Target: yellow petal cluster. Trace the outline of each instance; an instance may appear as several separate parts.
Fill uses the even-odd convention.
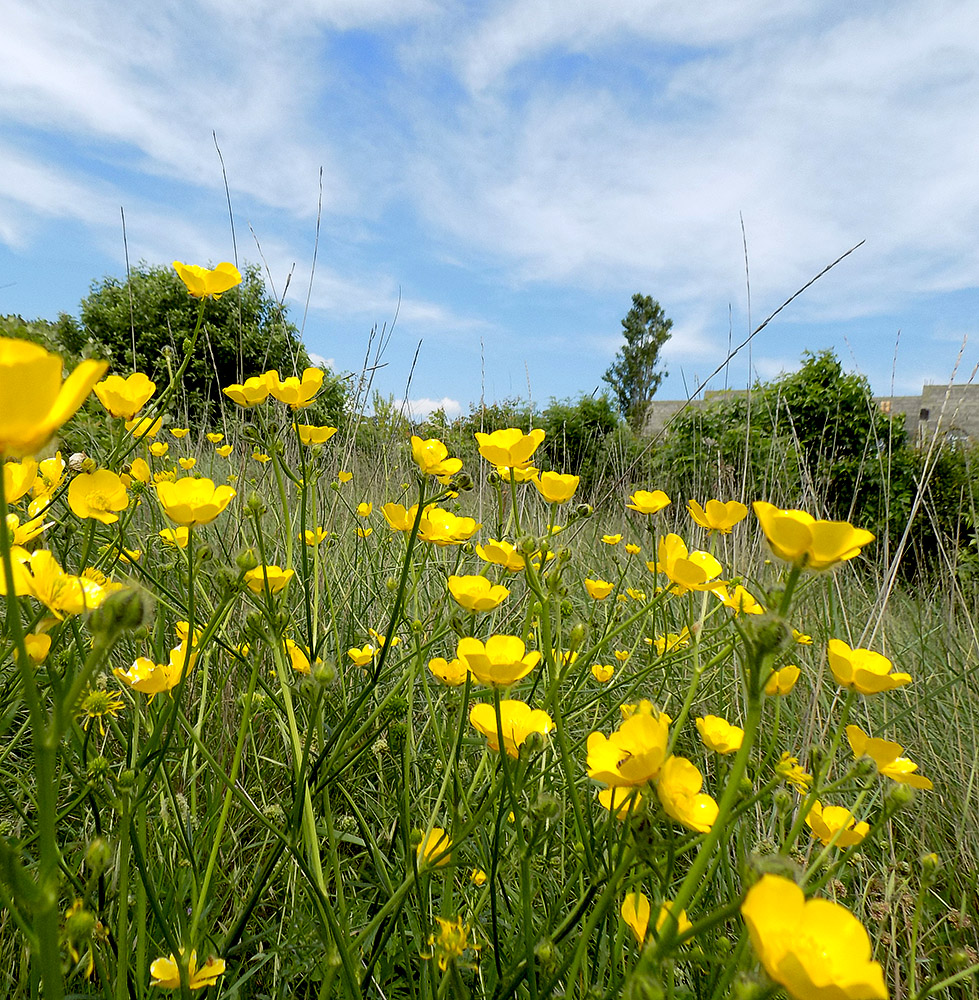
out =
[[[469,674],[468,666],[458,658],[449,661],[444,658],[437,657],[429,660],[428,668],[433,675],[444,684],[455,687],[464,684]]]
[[[756,501],[753,508],[771,549],[778,558],[802,568],[815,571],[828,569],[840,562],[849,560],[859,555],[863,547],[873,542],[875,537],[871,532],[856,528],[848,522],[817,520],[804,511],[792,509],[782,510],[769,503]]]
[[[494,585],[487,578],[477,575],[462,576],[452,575],[448,579],[447,586],[452,597],[464,609],[475,612],[491,611],[509,596],[509,590],[501,585]]]
[[[226,968],[225,960],[211,956],[201,966],[197,966],[197,951],[192,951],[188,965],[188,984],[190,989],[201,989],[213,985]],[[151,985],[167,989],[180,990],[179,966],[172,952],[168,957],[155,959],[150,966],[150,973],[152,977]]]
[[[745,505],[737,501],[729,501],[725,503],[711,498],[703,508],[696,500],[688,500],[688,512],[695,523],[709,531],[716,531],[723,534],[729,534],[734,526],[747,517],[748,509]]]
[[[439,477],[451,477],[461,470],[463,464],[461,458],[449,458],[447,446],[440,440],[435,438],[424,440],[414,434],[411,439],[412,456],[423,475],[427,475]]]
[[[270,387],[267,374],[247,378],[244,383],[229,385],[221,391],[238,405],[245,408],[251,408],[265,402],[270,392]]]
[[[511,543],[504,541],[497,541],[491,538],[486,545],[476,545],[476,554],[485,561],[502,566],[510,572],[517,572],[525,568],[525,558],[517,552]]]
[[[893,673],[893,664],[888,658],[872,650],[861,648],[852,648],[840,639],[830,639],[828,643],[828,660],[835,679],[841,686],[857,690],[861,694],[868,695],[892,690],[912,683],[912,678],[908,673]]]
[[[310,367],[305,369],[301,377],[291,376],[285,379],[281,379],[277,370],[265,373],[270,389],[270,393],[275,399],[288,405],[294,410],[307,406],[311,403],[322,386],[325,374],[321,368]]]
[[[270,593],[275,594],[281,592],[287,585],[294,575],[294,569],[283,569],[276,565],[262,565],[247,571],[244,575],[244,581],[249,590],[256,595],[262,594],[267,586]]]
[[[934,787],[931,780],[916,773],[918,765],[910,759],[903,756],[904,748],[898,743],[871,737],[858,726],[851,723],[846,729],[847,737],[855,757],[868,756],[873,760],[880,774],[900,783],[925,790],[930,790]]]
[[[840,806],[824,806],[816,799],[806,816],[805,821],[817,838],[826,846],[835,838],[836,845],[840,847],[849,847],[860,843],[869,831],[869,824],[865,822],[858,822],[850,811]]]
[[[739,749],[743,741],[744,731],[739,727],[732,725],[722,718],[714,715],[706,715],[695,720],[696,725],[702,741],[708,749],[723,755],[734,753]]]
[[[563,504],[572,498],[581,480],[578,476],[562,474],[549,471],[541,474],[538,478],[534,480],[534,484],[541,496],[550,503]]]
[[[215,268],[209,269],[196,265],[188,265],[174,260],[173,267],[191,295],[198,298],[210,297],[217,299],[225,292],[241,283],[242,279],[241,274],[235,266],[228,262],[219,263]]]
[[[702,792],[703,778],[698,768],[690,761],[682,757],[672,756],[664,763],[656,782],[656,791],[665,812],[674,820],[694,831],[705,833],[709,831],[718,814],[718,805],[712,797]]]
[[[540,651],[527,652],[524,641],[515,635],[491,635],[484,644],[481,640],[469,637],[461,639],[457,645],[457,658],[464,663],[479,682],[488,686],[506,687],[523,678],[537,666],[541,659]]]
[[[104,524],[114,523],[119,520],[117,512],[126,509],[129,504],[129,497],[121,478],[110,470],[102,469],[90,474],[81,473],[74,478],[69,485],[67,493],[69,506],[77,517],[94,519]]]
[[[132,419],[152,396],[157,385],[143,373],[137,372],[125,378],[114,374],[95,384],[94,393],[111,416],[119,418]]]
[[[475,433],[480,455],[494,466],[506,466],[512,468],[521,468],[528,463],[545,436],[545,430],[538,428],[526,433],[516,428],[508,428],[488,433]]]
[[[522,701],[506,699],[500,701],[500,721],[499,729],[495,706],[488,703],[476,703],[470,713],[470,721],[474,728],[486,737],[488,747],[495,752],[500,752],[499,735],[502,730],[505,751],[510,757],[517,758],[520,749],[532,732],[547,736],[556,726],[548,713],[539,709],[532,709]]]
[[[419,843],[416,852],[419,868],[427,866],[443,867],[449,864],[451,860],[452,841],[444,829],[436,826],[432,828],[428,835]]]
[[[749,890],[741,909],[755,951],[769,976],[797,1000],[888,1000],[881,966],[873,961],[870,938],[860,921],[841,905],[822,899],[806,900],[802,891],[793,881],[767,873]]]
[[[672,500],[661,490],[650,491],[640,490],[630,496],[626,507],[639,513],[649,515],[655,514],[670,504]]]
[[[702,591],[717,589],[718,584],[715,580],[722,570],[722,566],[714,556],[705,551],[688,552],[686,545],[678,535],[669,533],[660,540],[658,548],[658,562],[646,564],[648,569],[664,573],[674,585],[673,590],[677,593],[684,593],[689,590]]]
[[[661,716],[655,717],[651,713],[638,712],[623,721],[617,730],[608,737],[599,732],[590,733],[587,742],[587,765],[589,777],[610,787],[642,785],[658,777],[665,760],[669,738],[668,722]]]
[[[108,367],[106,362],[85,359],[63,382],[62,358],[27,340],[0,337],[0,458],[19,458],[36,453],[48,442],[55,432],[74,415]]]
[[[170,482],[162,482],[157,485],[157,494],[167,516],[177,525],[188,527],[209,523],[222,513],[236,494],[235,490],[225,485],[216,486],[212,480],[204,478],[199,479],[187,477]]]
[[[796,665],[788,665],[780,669],[774,670],[765,685],[765,693],[770,696],[783,696],[788,694],[794,687],[800,675],[800,668]]]

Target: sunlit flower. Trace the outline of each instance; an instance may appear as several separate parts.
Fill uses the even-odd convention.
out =
[[[28,507],[31,518],[42,514],[50,504],[53,495],[62,482],[66,465],[60,451],[53,457],[38,462],[37,475],[31,487],[33,499]]]
[[[439,477],[451,477],[460,471],[463,464],[461,458],[449,458],[447,446],[440,440],[435,438],[424,440],[414,434],[411,438],[412,455],[422,474]]]
[[[198,968],[196,951],[192,951],[187,970],[189,989],[201,989],[213,985],[225,970],[226,965],[224,959],[211,956]],[[151,985],[168,989],[180,990],[180,980],[178,964],[172,952],[167,958],[157,958],[151,963],[150,970],[152,978]]]
[[[505,750],[510,757],[517,758],[519,754],[519,749],[533,732],[546,736],[554,729],[554,722],[545,711],[538,709],[531,709],[529,705],[517,700],[500,700],[500,727],[502,731]],[[498,722],[494,705],[486,703],[478,703],[470,710],[470,721],[474,728],[487,738],[488,749],[499,752],[499,739]]]
[[[165,442],[153,442],[149,447],[150,454],[155,457],[164,457],[167,455],[169,448],[169,444]]]
[[[805,819],[814,836],[821,840],[824,845],[828,845],[834,838],[837,846],[842,847],[854,846],[862,841],[869,831],[869,824],[865,822],[858,822],[850,811],[840,806],[823,806],[817,799],[812,805]]]
[[[646,592],[636,588],[627,588],[625,592],[627,596],[634,601],[639,602],[645,602],[647,598]]]
[[[673,915],[673,901],[666,901],[662,904],[654,926],[657,933],[661,931],[671,915]],[[681,935],[692,927],[685,910],[681,910],[679,914],[675,914],[677,925],[676,934]]]
[[[629,497],[629,502],[626,507],[642,514],[651,515],[657,513],[671,503],[670,498],[661,490],[650,491],[639,490]]]
[[[243,384],[233,384],[224,388],[222,392],[238,405],[247,408],[253,407],[265,402],[270,392],[270,386],[267,378],[265,374],[247,378]]]
[[[765,685],[765,693],[770,696],[783,696],[788,694],[794,687],[800,675],[800,668],[795,665],[788,665],[780,669],[774,670]]]
[[[356,511],[357,515],[364,518],[368,517],[372,512],[372,504],[367,502],[363,502],[358,504]]]
[[[155,419],[148,417],[141,417],[125,421],[125,429],[130,432],[132,436],[140,440],[155,438],[162,426],[162,416]]]
[[[642,892],[636,891],[626,895],[620,907],[620,913],[622,918],[632,931],[636,938],[637,944],[641,947],[645,939],[648,928],[651,912],[650,901]]]
[[[279,377],[279,373],[275,370],[265,373],[269,383],[271,395],[279,401],[288,404],[293,410],[307,406],[311,403],[322,386],[325,374],[322,368],[308,367],[304,371],[301,377],[291,376],[283,380]]]
[[[420,842],[416,850],[417,861],[420,868],[432,865],[439,867],[443,867],[449,864],[451,860],[452,841],[444,829],[439,827],[433,827],[426,837]]]
[[[502,566],[510,572],[517,572],[525,568],[525,558],[519,554],[509,542],[490,539],[486,545],[476,544],[476,554],[485,561]]]
[[[639,554],[641,551],[641,546],[631,543],[626,543],[625,548],[626,552],[631,555]]]
[[[733,753],[739,749],[743,741],[744,731],[739,727],[732,725],[722,718],[713,715],[696,718],[696,725],[703,743],[708,749],[721,754],[728,754]]]
[[[612,786],[598,791],[598,800],[603,807],[610,812],[614,812],[616,819],[623,820],[637,812],[643,797],[637,786]]]
[[[627,662],[630,657],[629,651],[625,650],[613,650],[613,655],[616,660],[621,663]]]
[[[138,657],[126,671],[116,667],[113,672],[118,679],[133,689],[149,695],[151,702],[157,693],[170,691],[179,684],[185,672],[192,668],[197,656],[196,650],[188,645],[186,641],[171,649],[168,662],[164,664],[158,663],[147,657]]]
[[[847,726],[846,731],[849,743],[856,757],[868,756],[875,762],[879,773],[899,783],[909,784],[913,787],[928,790],[934,788],[931,780],[915,773],[919,766],[911,760],[903,756],[904,748],[895,742],[870,737],[858,726],[852,724]]]
[[[595,600],[602,600],[608,597],[615,588],[615,584],[602,580],[596,580],[585,578],[584,585],[589,597]]]
[[[117,512],[126,509],[129,504],[129,497],[120,477],[110,470],[103,469],[91,474],[81,473],[74,478],[69,485],[67,495],[70,508],[79,518],[90,518],[105,524],[115,523],[119,520]]]
[[[235,490],[225,485],[216,486],[212,480],[204,478],[198,479],[186,477],[170,483],[160,482],[157,487],[157,494],[167,516],[176,524],[187,527],[210,523],[224,510],[236,495]]]
[[[817,899],[806,901],[802,890],[791,880],[766,873],[748,892],[741,909],[755,951],[769,976],[784,987],[795,1000],[888,1000],[881,966],[872,960],[871,941],[863,925],[843,906],[827,900]]]
[[[275,565],[261,565],[247,571],[244,575],[244,581],[248,589],[256,595],[262,594],[267,586],[269,592],[273,594],[281,592],[287,585],[294,575],[294,569],[284,569]]]
[[[660,711],[656,705],[648,699],[641,699],[635,703],[624,703],[620,705],[620,714],[622,719],[625,720],[637,715],[642,715],[649,716],[662,722],[664,725],[669,726],[673,720],[667,713]]]
[[[776,773],[799,792],[806,793],[813,780],[813,776],[807,772],[799,763],[799,759],[788,752],[783,752],[779,761],[775,766]]]
[[[440,970],[445,971],[448,967],[449,962],[461,957],[470,946],[468,938],[469,925],[463,922],[461,917],[456,921],[450,921],[437,916],[436,920],[439,926],[438,933],[430,935],[428,942],[438,963]]]
[[[251,458],[256,461],[264,464],[271,460],[271,457],[257,449],[251,453]]]
[[[356,530],[357,536],[361,538],[366,538],[370,536],[373,532],[373,528],[369,527],[358,527]]]
[[[52,642],[52,637],[45,633],[39,632],[37,633],[30,633],[24,636],[24,641],[26,650],[29,657],[35,664],[39,664],[44,661],[49,654]]]
[[[310,673],[310,661],[306,651],[293,640],[287,637],[284,640],[284,650],[290,662],[292,669],[299,673],[306,674]],[[317,659],[317,663],[321,662]]]
[[[608,786],[625,786],[642,785],[657,777],[664,762],[669,738],[668,725],[663,718],[640,712],[625,719],[610,738],[599,732],[590,733],[587,742],[587,764],[589,777]]]
[[[182,549],[187,546],[189,539],[189,529],[186,527],[179,527],[175,529],[168,528],[162,529],[159,533],[165,544],[177,547]]]
[[[657,635],[652,641],[658,655],[662,656],[665,653],[675,651],[682,648],[688,647],[691,641],[688,629],[685,627],[678,633],[669,632],[664,635]]]
[[[725,585],[712,588],[711,592],[720,599],[725,606],[731,608],[737,613],[760,615],[764,613],[764,609],[754,596],[740,584],[729,590]]]
[[[722,566],[714,556],[705,551],[694,551],[688,553],[686,545],[678,535],[671,533],[660,539],[658,550],[658,562],[646,564],[648,569],[664,573],[673,582],[676,593],[683,593],[689,590],[702,591],[715,589],[718,585],[714,580],[722,572]]]
[[[480,524],[470,517],[460,517],[451,512],[435,506],[425,507],[419,527],[418,536],[419,540],[441,546],[461,544],[469,539],[479,529]]]
[[[308,546],[315,546],[319,544],[329,536],[329,532],[320,526],[318,526],[314,529],[306,529],[303,533],[303,539]]]
[[[341,485],[347,483],[353,478],[353,474],[348,471],[340,470],[338,473],[338,481]]]
[[[74,415],[109,366],[105,361],[83,360],[67,379],[63,380],[62,358],[29,341],[14,338],[0,337],[0,458],[20,458],[37,453],[50,439],[56,431]]]
[[[378,632],[374,628],[369,628],[368,632],[373,641],[377,644],[378,647],[384,647],[387,642],[386,635]],[[391,644],[392,648],[400,643],[400,638],[396,635],[391,638]]]
[[[235,266],[228,262],[219,263],[215,268],[209,269],[196,265],[187,265],[175,260],[172,265],[192,296],[199,298],[211,297],[217,299],[225,292],[241,283],[242,279],[241,274]]]
[[[182,457],[177,460],[180,467],[186,471],[192,470],[196,463],[196,458],[192,457]]]
[[[859,555],[862,548],[875,540],[872,532],[856,528],[848,522],[819,520],[800,510],[782,510],[769,503],[756,501],[753,508],[765,534],[772,552],[780,559],[809,570],[823,570]]]
[[[21,524],[18,515],[11,513],[6,516],[7,529],[12,545],[22,547],[39,536],[49,526],[54,522],[45,522],[43,516],[34,518]]]
[[[224,434],[221,432],[208,432],[205,436],[208,441],[213,444],[220,444],[224,439]]]
[[[710,499],[703,508],[696,500],[688,500],[688,512],[695,523],[709,531],[716,531],[723,534],[729,534],[734,526],[747,516],[748,508],[743,504],[737,501],[730,501],[725,503]]]
[[[803,645],[812,645],[813,641],[812,636],[802,633],[800,630],[793,628],[792,633],[793,640],[798,644]]]
[[[151,470],[146,460],[140,457],[133,459],[130,465],[129,473],[132,478],[144,484],[148,484],[152,477]]]
[[[347,654],[356,666],[366,666],[373,658],[376,652],[373,646],[366,644],[362,648],[352,647],[347,650]]]
[[[466,637],[460,640],[457,646],[457,657],[468,666],[473,675],[480,683],[490,686],[509,686],[529,674],[541,661],[541,653],[537,651],[526,652],[525,644],[518,636],[493,635],[484,643],[478,639]]]
[[[477,575],[460,576],[450,575],[447,582],[448,590],[455,601],[466,610],[477,612],[491,611],[509,596],[509,590],[501,585],[494,585],[487,578]]]
[[[534,482],[540,474],[536,467],[528,464],[522,467],[513,468],[506,466],[496,466],[496,472],[504,482],[510,482],[511,480],[516,483]]]
[[[8,461],[3,464],[4,492],[8,504],[15,503],[30,491],[37,478],[38,463],[32,458],[26,458],[22,461]]]
[[[620,543],[622,538],[622,534],[607,535],[602,536],[601,540],[604,544],[611,545],[616,545]]]
[[[503,466],[518,468],[526,465],[544,439],[545,431],[539,427],[526,434],[514,427],[495,431],[489,434],[477,432],[475,435],[480,455],[494,466]]]
[[[320,445],[329,440],[337,431],[337,427],[296,424],[296,429],[302,444],[306,446]],[[348,481],[351,474],[340,472],[340,483]],[[346,475],[346,480],[342,477]]]
[[[229,444],[224,444],[214,449],[216,454],[221,457],[226,457],[230,456],[233,450],[233,445]]]
[[[701,792],[703,778],[698,768],[687,759],[671,755],[664,763],[656,781],[656,791],[665,812],[676,821],[694,831],[704,833],[709,831],[718,813],[718,805],[712,797]]]
[[[562,504],[571,499],[576,491],[581,477],[549,471],[541,474],[538,479],[534,480],[534,484],[540,494],[550,503]]]
[[[137,372],[125,378],[117,374],[109,375],[93,387],[95,394],[112,417],[131,419],[141,409],[154,393],[156,386],[144,373]]]
[[[881,654],[865,648],[852,648],[840,639],[830,639],[828,643],[828,660],[835,679],[843,687],[852,688],[865,695],[893,690],[911,683],[913,678],[907,673],[892,673],[893,665],[891,661]]]
[[[488,880],[488,876],[486,872],[479,868],[474,868],[470,874],[470,880],[475,886],[480,887]]]
[[[457,658],[449,661],[441,657],[437,657],[428,660],[428,668],[434,676],[448,686],[460,686],[464,684],[469,674],[469,670],[465,662]]]
[[[185,437],[189,434],[189,428],[181,428],[171,427],[169,429],[169,433],[179,440]]]
[[[596,681],[603,684],[608,683],[614,675],[615,671],[614,665],[610,664],[596,664],[591,665],[591,672]]]
[[[23,596],[30,596],[41,602],[61,621],[68,615],[83,614],[100,606],[107,595],[107,590],[97,582],[85,576],[75,576],[64,572],[50,551],[41,549],[29,554],[22,548],[13,553],[14,593]],[[6,594],[5,575],[0,572],[0,594]]]

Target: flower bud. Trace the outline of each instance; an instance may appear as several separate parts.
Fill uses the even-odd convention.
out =
[[[144,592],[135,588],[126,588],[110,595],[92,614],[89,620],[91,631],[105,642],[113,642],[122,632],[135,630],[147,622],[151,614],[152,604],[150,597]]]
[[[515,547],[517,552],[525,557],[531,556],[537,549],[537,541],[533,536],[527,535],[523,535],[517,541]]]
[[[392,593],[396,592],[399,587],[399,580],[395,577],[388,577],[385,581],[385,586],[388,591]]]
[[[941,861],[937,853],[932,852],[922,856],[920,860],[922,871],[921,878],[923,884],[931,884],[936,880],[937,874],[941,867]]]
[[[245,548],[235,557],[235,564],[243,574],[255,568],[259,565],[259,559],[253,548]]]
[[[550,822],[559,818],[561,813],[561,803],[558,797],[550,793],[540,791],[531,807],[531,811],[535,818],[545,822]],[[538,737],[537,741],[542,745],[543,741],[541,734],[536,732],[529,735],[525,745],[529,744],[533,737]]]
[[[258,493],[253,491],[247,496],[244,506],[245,511],[248,515],[255,516],[260,516],[264,514],[267,509],[263,499]]]
[[[775,790],[773,798],[775,806],[778,812],[783,815],[787,814],[793,808],[795,800],[792,794],[785,787],[780,787]]]
[[[136,774],[134,770],[130,769],[124,769],[119,775],[116,782],[117,788],[121,791],[129,790],[135,787],[136,781]]]
[[[891,812],[895,812],[907,806],[913,801],[915,794],[914,789],[908,784],[892,783],[885,793],[885,800]]]
[[[325,687],[331,685],[336,680],[337,674],[337,669],[335,664],[331,659],[325,662],[318,661],[312,675],[314,681],[318,684]]]
[[[460,472],[451,479],[449,485],[449,489],[460,492],[473,490],[473,481],[471,476],[465,472]]]
[[[587,633],[587,627],[584,623],[579,621],[574,624],[570,631],[568,639],[568,651],[574,651],[579,650],[586,637]]]
[[[85,858],[85,865],[92,877],[96,877],[105,871],[112,859],[113,851],[108,841],[104,837],[96,836],[87,846]]]
[[[544,937],[537,942],[534,949],[534,953],[537,960],[541,965],[548,967],[552,966],[555,961],[557,954],[553,941],[548,937]]]

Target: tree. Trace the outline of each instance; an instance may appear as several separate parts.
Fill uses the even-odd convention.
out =
[[[109,359],[118,373],[139,369],[164,386],[181,361],[184,341],[193,334],[201,304],[189,294],[173,268],[139,263],[127,280],[108,277],[97,283],[80,305],[80,321],[62,315],[58,325],[67,350],[78,351],[88,338],[94,342],[94,349]],[[302,372],[311,363],[294,324],[287,319],[285,309],[268,293],[257,265],[244,266],[241,285],[206,303],[202,333],[182,384],[187,419],[206,420],[209,413],[228,401],[221,396],[221,388],[274,368],[284,377]],[[319,419],[335,422],[342,415],[347,396],[343,382],[328,374],[314,410]]]
[[[671,335],[672,320],[666,317],[658,301],[638,293],[633,296],[633,305],[622,322],[625,344],[616,354],[616,359],[602,377],[612,387],[621,413],[625,416],[633,430],[637,432],[642,429],[648,405],[667,372],[657,370],[660,351]]]

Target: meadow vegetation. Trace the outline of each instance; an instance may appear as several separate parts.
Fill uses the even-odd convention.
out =
[[[834,359],[814,355],[727,445],[711,413],[682,416],[670,437],[647,450],[599,399],[553,404],[540,415],[501,406],[415,428],[381,400],[372,419],[342,412],[334,425],[310,417],[331,377],[310,365],[235,369],[207,419],[190,420],[182,383],[200,355],[210,310],[234,305],[238,271],[174,266],[195,320],[162,372],[75,355],[62,383],[62,361],[25,333],[0,338],[0,586],[5,602],[0,659],[0,986],[8,996],[181,996],[396,998],[764,998],[784,992],[798,1000],[975,997],[979,956],[978,686],[970,452],[913,454],[865,403],[833,404]],[[816,384],[839,417],[832,433],[776,415],[798,412]]]

